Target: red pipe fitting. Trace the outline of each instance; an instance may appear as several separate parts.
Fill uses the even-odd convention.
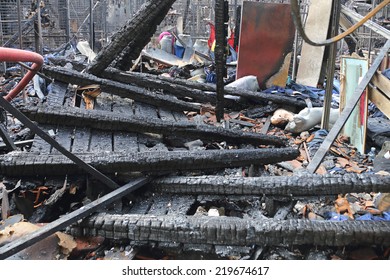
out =
[[[31,69],[30,69],[22,79],[4,98],[5,100],[10,101],[23,89],[40,69],[44,62],[43,58],[40,54],[28,51],[17,49],[8,48],[0,47],[0,61],[11,62],[33,62]]]

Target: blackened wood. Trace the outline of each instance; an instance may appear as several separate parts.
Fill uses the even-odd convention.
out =
[[[73,154],[61,145],[35,124],[27,117],[3,98],[0,98],[0,106],[1,106],[16,118],[33,132],[59,151],[70,161],[74,162],[81,168],[91,175],[99,180],[105,184],[109,187],[114,189],[118,188],[118,184],[94,168],[90,165],[86,163],[78,157]],[[24,174],[21,170],[19,174]]]
[[[224,79],[226,72],[226,52],[225,54],[227,41],[224,33],[225,25],[224,19],[225,17],[224,0],[215,0],[215,41],[216,41],[214,53],[215,55],[215,61],[216,83],[217,100],[216,111],[216,118],[218,122],[224,119]]]
[[[212,84],[195,82],[179,78],[169,78],[146,73],[126,72],[116,70],[112,68],[109,68],[102,72],[101,76],[105,78],[124,83],[129,83],[143,87],[155,89],[162,89],[174,95],[183,97],[186,96],[202,102],[209,102],[213,105],[216,101],[216,86]],[[254,92],[240,89],[226,88],[224,90],[226,94],[239,96],[254,102],[271,102],[284,105],[289,105],[294,107],[303,108],[307,106],[304,100],[278,93],[272,94],[260,92]],[[231,107],[236,107],[235,101],[225,98],[225,105]],[[317,107],[322,106],[321,102],[312,101],[313,105]],[[203,92],[198,98],[197,94],[202,92]]]
[[[178,242],[186,244],[204,244],[242,246],[265,245],[273,246],[300,245],[334,246],[361,245],[373,245],[390,246],[390,223],[385,221],[345,221],[341,222],[327,221],[312,221],[305,219],[287,220],[263,219],[246,219],[224,216],[220,217],[173,215],[163,215],[159,216],[151,215],[112,215],[105,213],[101,213],[86,219],[72,229],[72,233],[82,233],[86,236],[94,235],[97,231],[101,237],[114,236],[114,239],[119,239],[124,236],[117,238],[115,232],[106,232],[102,227],[93,222],[99,218],[102,225],[106,224],[117,224],[117,230],[122,227],[121,232],[128,232],[127,238],[134,241],[157,242]]]
[[[130,83],[141,87],[159,90],[164,90],[173,95],[184,98],[190,98],[197,102],[199,102],[215,104],[216,100],[215,93],[208,93],[199,89],[194,89],[187,86],[176,84],[174,79],[168,80],[160,79],[156,76],[151,74],[130,72],[124,72],[113,68],[109,68],[100,74],[104,78],[116,81],[123,83]]]
[[[186,110],[199,111],[200,105],[179,100],[173,96],[165,94],[160,94],[135,86],[124,84],[122,83],[100,78],[90,74],[82,73],[72,70],[59,67],[45,66],[42,69],[43,73],[58,81],[83,86],[94,84],[100,85],[102,91],[108,92],[121,97],[130,98],[137,101],[160,107],[165,107],[171,110],[181,111]]]
[[[227,129],[204,124],[198,125],[192,122],[181,122],[163,121],[157,118],[151,118],[145,115],[139,116],[128,116],[112,112],[93,110],[87,110],[71,107],[66,108],[57,106],[29,105],[24,105],[20,104],[19,109],[32,120],[42,124],[62,124],[72,126],[80,126],[112,131],[127,131],[144,133],[145,132],[166,135],[174,134],[176,136],[191,137],[195,139],[204,139],[214,141],[225,141],[238,144],[245,143],[257,145],[266,145],[285,146],[288,139],[270,135],[261,134],[252,132],[244,132],[240,130]],[[154,112],[156,116],[158,112]]]
[[[165,193],[188,194],[207,194],[230,195],[260,195],[283,196],[307,196],[336,195],[341,193],[382,192],[390,192],[390,176],[385,176],[369,174],[321,175],[312,174],[298,176],[280,176],[258,177],[236,177],[214,176],[186,176],[166,177],[157,179],[151,182],[156,191]]]
[[[111,42],[100,51],[93,62],[87,67],[87,72],[98,75],[113,62],[114,66],[123,70],[127,70],[131,68],[133,60],[137,59],[145,45],[148,43],[155,32],[157,28],[168,12],[175,0],[149,0],[131,19],[127,21],[123,27],[113,35]]]
[[[108,205],[144,185],[150,181],[150,179],[146,177],[141,177],[130,182],[125,185],[98,199],[70,213],[65,215],[54,221],[44,226],[37,230],[1,247],[0,248],[0,259],[5,259],[43,239],[58,231],[63,229],[95,212],[101,208]]]
[[[379,66],[383,59],[387,54],[390,47],[390,40],[387,40],[386,44],[382,47],[380,52],[363,78],[355,90],[353,96],[347,104],[341,113],[339,117],[328,134],[319,148],[311,161],[307,167],[307,170],[311,173],[315,173],[329,149],[332,144],[337,137],[346,122],[359,101],[365,89],[368,85],[373,76],[376,72]]]
[[[262,149],[217,150],[195,151],[191,152],[179,151],[163,151],[141,152],[130,154],[126,152],[124,153],[90,153],[74,154],[86,164],[90,165],[102,172],[109,174],[138,171],[154,173],[153,172],[185,170],[200,170],[247,166],[251,164],[268,164],[295,159],[299,154],[298,149],[288,148],[266,148]],[[31,175],[46,175],[83,174],[83,171],[69,159],[61,155],[24,153],[0,155],[0,170],[1,174],[11,176],[17,176],[18,174]]]

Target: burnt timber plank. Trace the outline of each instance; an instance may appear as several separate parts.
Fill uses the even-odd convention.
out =
[[[211,92],[207,92],[200,89],[191,88],[191,87],[178,84],[175,84],[176,79],[166,80],[160,79],[156,76],[151,74],[130,72],[124,72],[116,69],[110,68],[104,71],[103,71],[101,76],[104,78],[127,84],[130,83],[142,87],[157,90],[164,90],[169,93],[178,97],[185,98],[190,98],[195,101],[198,102],[215,104],[216,100],[215,93]]]
[[[76,127],[74,130],[73,138],[73,142],[71,151],[74,153],[81,153],[87,151],[89,147],[89,142],[91,135],[91,129],[87,127],[83,128],[79,127],[81,128]]]
[[[132,60],[137,59],[141,52],[155,32],[158,26],[165,17],[175,0],[150,0],[143,5],[141,9],[130,19],[126,22],[120,30],[116,32],[112,38],[112,41],[100,51],[94,61],[87,67],[87,72],[97,75],[99,74],[111,64],[115,64],[115,68],[119,68],[123,70],[128,70],[132,65]]]
[[[51,149],[51,145],[45,141],[40,137],[37,135],[34,136],[34,141],[30,150],[32,152],[37,153],[50,153]],[[39,127],[47,133],[50,130],[56,131],[56,126],[54,125],[45,125],[43,124]]]
[[[387,54],[390,48],[390,40],[387,40],[386,44],[382,47],[380,52],[377,56],[366,74],[359,84],[356,89],[353,97],[346,105],[344,109],[328,134],[319,148],[311,161],[307,167],[307,169],[310,173],[314,173],[318,168],[329,149],[332,144],[340,132],[342,128],[348,119],[365,90],[373,76],[376,72],[379,66],[383,59]]]
[[[101,86],[102,91],[111,93],[121,97],[130,98],[137,101],[160,107],[165,107],[171,110],[177,110],[182,111],[184,110],[199,111],[201,105],[182,101],[171,95],[165,94],[160,94],[135,86],[97,77],[90,74],[82,73],[72,70],[58,67],[44,66],[42,72],[56,80],[62,82],[84,86],[92,84],[97,84]]]
[[[104,152],[112,152],[113,150],[112,132],[108,131],[93,129],[92,129],[89,143],[88,152],[99,152],[97,153]]]
[[[326,175],[309,174],[300,176],[280,176],[258,177],[236,177],[214,176],[180,176],[166,177],[153,180],[150,184],[156,192],[178,194],[205,194],[228,195],[260,195],[283,196],[299,196],[336,195],[342,193],[385,192],[390,192],[390,176],[384,176],[372,174],[356,174],[337,175],[324,174]]]
[[[142,178],[135,179],[123,186],[100,198],[70,213],[65,215],[33,232],[17,239],[14,241],[0,247],[0,259],[5,259],[41,240],[49,236],[59,230],[63,229],[79,220],[84,218],[101,208],[112,203],[113,202],[137,189],[142,186],[148,183],[150,179],[146,177],[140,177]]]
[[[113,131],[113,151],[118,152],[122,152],[126,151],[131,152],[137,152],[138,150],[137,134],[135,133],[123,131]],[[133,101],[127,98],[121,98],[113,95],[112,112],[125,115],[126,116],[134,116]]]
[[[171,197],[171,205],[168,209],[167,215],[186,215],[192,206],[196,201],[196,196],[194,195],[188,195],[182,194],[178,195],[174,193]]]
[[[128,116],[111,112],[106,112],[95,110],[91,111],[75,108],[68,108],[65,110],[61,107],[52,106],[48,107],[40,105],[20,105],[19,109],[31,119],[40,123],[55,124],[63,123],[63,124],[88,127],[99,129],[115,131],[115,130],[145,133],[164,134],[174,134],[178,136],[190,137],[208,139],[214,141],[224,141],[241,144],[245,143],[257,145],[269,145],[282,146],[286,144],[287,139],[269,135],[222,128],[209,125],[198,125],[188,122],[173,122],[165,121],[155,118],[149,118],[133,116]]]
[[[171,78],[153,75],[153,74],[130,72],[121,72],[112,68],[108,68],[102,75],[104,78],[123,83],[130,83],[141,87],[145,87],[158,90],[162,89],[178,97],[186,96],[203,103],[210,98],[213,98],[209,102],[214,105],[216,101],[216,86],[208,83],[200,83],[178,78]],[[289,96],[280,94],[270,94],[262,92],[255,92],[234,88],[229,88],[225,87],[224,91],[228,94],[242,97],[257,102],[267,102],[271,101],[278,104],[285,105],[290,105],[296,107],[305,108],[307,105],[304,100]],[[227,106],[232,105],[232,100],[225,98],[224,101]],[[321,102],[313,101],[313,106],[322,106]],[[205,92],[198,97],[197,94],[201,91]],[[182,89],[185,93],[183,94]]]
[[[59,82],[54,82],[52,83],[51,84],[51,90],[47,96],[46,99],[46,103],[51,106],[52,105],[63,105],[65,100],[65,95],[68,89],[68,84],[63,83]]]
[[[104,212],[85,219],[72,229],[71,233],[82,233],[87,236],[96,233],[96,228],[87,227],[98,217],[103,220],[103,225],[106,220],[118,220],[118,226],[124,220],[122,232],[128,232],[127,238],[134,241],[161,242],[180,242],[186,244],[202,244],[244,246],[262,245],[279,246],[287,244],[294,245],[344,246],[351,245],[373,245],[390,246],[390,223],[385,221],[348,221],[336,223],[332,221],[314,221],[299,219],[280,220],[270,219],[246,219],[225,216],[220,217],[173,215],[132,215],[128,214],[120,215],[111,215]],[[111,232],[106,232],[100,228],[97,230],[101,236],[116,236]]]
[[[56,130],[55,140],[61,145],[65,148],[70,151],[71,147],[72,141],[73,128],[64,126],[58,126]],[[56,154],[60,154],[60,152],[54,148],[52,146],[51,153]]]
[[[113,174],[117,172],[143,171],[148,172],[174,171],[181,170],[214,169],[229,167],[237,167],[248,166],[252,164],[266,164],[295,159],[299,154],[298,149],[288,148],[265,148],[263,149],[216,150],[196,151],[160,151],[132,153],[105,153],[73,154],[79,159],[102,172]],[[32,153],[22,153],[24,154],[0,155],[0,170],[1,174],[12,176],[22,173],[26,175],[41,175],[50,174],[54,175],[75,174],[83,173],[81,169],[69,159],[61,155],[43,154],[38,157]]]

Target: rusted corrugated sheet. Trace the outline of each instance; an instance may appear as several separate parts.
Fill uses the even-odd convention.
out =
[[[253,75],[257,76],[260,87],[264,88],[267,81],[273,76],[281,72],[286,57],[292,50],[294,38],[295,30],[294,24],[292,20],[290,6],[289,4],[262,3],[252,2],[244,2],[242,12],[242,21],[240,33],[239,53],[237,71],[237,78],[249,75]],[[283,77],[284,85],[287,78],[287,73]]]

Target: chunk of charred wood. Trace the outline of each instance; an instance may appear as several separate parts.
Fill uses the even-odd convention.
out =
[[[210,97],[203,97],[203,95],[214,97],[214,102],[216,102],[216,86],[209,83],[200,83],[178,78],[170,78],[146,73],[126,72],[116,70],[111,67],[99,74],[100,75],[105,78],[124,83],[131,83],[143,87],[157,88],[164,89],[173,94],[177,94],[178,97],[183,95],[182,89],[194,98],[195,96],[200,91],[206,92],[199,98],[204,98],[208,99]],[[288,105],[293,107],[304,108],[307,106],[306,101],[297,98],[280,94],[271,94],[260,92],[254,92],[240,89],[226,88],[224,90],[226,94],[237,96],[256,102],[271,102],[283,105]],[[234,105],[232,100],[225,98],[224,100],[227,106],[231,107]],[[320,102],[312,102],[315,107],[323,106]]]
[[[93,62],[87,67],[87,72],[98,75],[113,62],[114,66],[123,70],[127,70],[131,68],[133,60],[137,59],[145,45],[148,43],[155,32],[158,26],[165,17],[175,0],[149,0],[131,19],[127,21],[123,27],[119,31],[115,33],[110,43],[100,51]]]
[[[175,84],[175,79],[168,80],[166,79],[160,79],[155,75],[143,73],[129,72],[120,71],[116,69],[110,67],[101,73],[101,77],[112,80],[127,84],[130,83],[141,87],[158,90],[163,90],[175,96],[183,98],[189,98],[196,102],[207,103],[214,105],[216,104],[216,93],[214,92],[203,91],[199,89],[195,89],[179,84]],[[226,106],[230,108],[237,108],[242,107],[235,100],[225,99]]]
[[[229,16],[225,14],[225,0],[216,0],[215,3],[215,48],[214,52],[215,56],[215,62],[216,84],[217,99],[216,112],[216,118],[219,123],[224,115],[224,78],[226,75],[226,46],[227,44],[225,32],[225,18]]]
[[[160,151],[129,153],[90,153],[74,154],[87,163],[104,173],[110,174],[135,171],[150,172],[189,170],[220,169],[218,168],[247,166],[251,164],[269,164],[296,158],[299,154],[298,149],[288,148],[267,148],[263,149],[216,150],[182,152],[184,151]],[[15,153],[15,154],[0,155],[0,171],[2,175],[15,176],[22,174],[25,176],[42,175],[52,174],[50,175],[82,174],[82,170],[70,160],[62,155],[29,153]]]
[[[301,196],[334,195],[352,192],[356,193],[365,192],[390,192],[390,176],[385,176],[369,174],[321,175],[312,174],[298,176],[280,176],[258,177],[229,177],[219,176],[167,177],[154,180],[151,184],[159,191],[166,193],[197,194],[240,195],[258,195],[289,196]]]
[[[147,116],[133,116],[112,112],[96,110],[88,110],[72,107],[65,108],[61,106],[25,105],[21,105],[17,108],[32,120],[42,124],[61,124],[88,127],[113,131],[120,131],[145,132],[167,135],[168,136],[172,134],[176,136],[189,137],[196,139],[205,139],[215,141],[225,141],[236,144],[247,143],[257,145],[263,145],[286,146],[287,139],[275,136],[237,130],[227,129],[204,124],[205,125],[199,125],[189,122],[164,121],[157,118],[150,118]]]
[[[155,106],[166,108],[176,111],[190,110],[199,111],[200,105],[179,100],[173,96],[165,94],[160,94],[138,87],[100,78],[90,74],[82,73],[72,70],[58,67],[44,66],[42,72],[54,79],[62,82],[84,86],[92,84],[99,84],[102,90],[118,96],[128,98]]]
[[[159,242],[177,242],[182,243],[242,246],[262,245],[279,246],[287,244],[292,245],[344,246],[351,245],[373,245],[390,246],[390,223],[383,221],[348,221],[336,223],[332,221],[314,221],[298,219],[281,220],[269,219],[247,219],[225,216],[221,217],[166,215],[157,216],[153,215],[114,215],[106,213],[100,213],[84,220],[71,228],[71,234],[82,234],[89,236],[98,234],[104,237],[110,236],[114,239],[119,239],[124,237],[116,235],[115,231],[128,233],[127,238],[134,241]],[[111,227],[103,225],[115,225],[115,230]],[[99,223],[95,222],[99,219]]]

